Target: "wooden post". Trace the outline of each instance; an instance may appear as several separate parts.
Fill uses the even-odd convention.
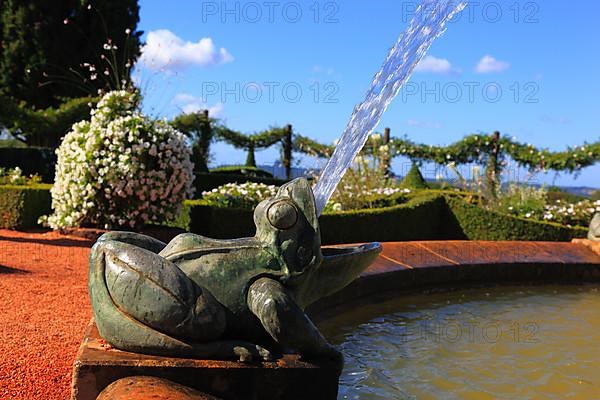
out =
[[[254,144],[255,143],[251,142],[248,144],[247,151],[247,157],[246,161],[245,166],[250,167],[256,167],[255,154],[255,149]]]
[[[201,126],[200,131],[200,137],[196,138],[195,151],[199,154],[196,154],[195,158],[199,164],[196,168],[198,171],[205,172],[209,172],[208,166],[208,162],[209,156],[210,146],[212,139],[212,133],[210,123],[209,114],[209,110],[207,109],[202,111],[203,115],[207,122]]]
[[[382,160],[382,166],[385,177],[389,177],[391,173],[391,161],[389,151],[382,155],[381,154]],[[390,140],[390,134],[391,130],[389,127],[385,127],[387,128],[384,128],[383,141],[383,145],[385,146],[389,146]]]
[[[491,153],[489,156],[486,174],[487,180],[487,190],[489,199],[495,200],[497,197],[497,187],[499,182],[499,177],[501,170],[499,163],[499,151],[500,131],[495,131],[492,136],[493,144]]]
[[[287,180],[290,180],[292,175],[291,171],[292,163],[292,139],[293,129],[291,124],[287,124],[285,128],[285,135],[283,139],[283,158],[282,163],[285,169],[286,176]]]
[[[387,145],[390,141],[390,131],[391,131],[389,127],[385,127],[387,128],[384,128],[383,143],[385,145]]]

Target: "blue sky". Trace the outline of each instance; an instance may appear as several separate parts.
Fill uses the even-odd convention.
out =
[[[253,2],[181,0],[167,4],[157,0],[141,0],[141,19],[139,28],[145,31],[146,48],[135,73],[145,93],[144,108],[147,113],[169,118],[181,112],[207,107],[231,128],[249,133],[265,129],[272,125],[292,124],[296,132],[330,144],[341,134],[355,104],[359,103],[390,48],[406,25],[417,2],[392,0],[362,1],[291,1]],[[498,131],[529,143],[555,150],[600,139],[600,47],[596,30],[600,4],[595,2],[535,1],[483,1],[471,1],[456,22],[449,23],[447,32],[434,45],[407,85],[385,114],[378,130],[389,125],[393,135],[407,135],[411,140],[433,144],[448,144],[470,133]],[[535,177],[539,181],[581,185],[600,186],[600,164],[583,171],[575,181],[570,175]],[[214,164],[243,163],[246,154],[223,144],[214,145]],[[278,158],[278,150],[274,148],[257,153],[258,163],[271,163]],[[405,160],[395,160],[395,172],[403,172]],[[303,165],[312,166],[315,160],[303,159]]]

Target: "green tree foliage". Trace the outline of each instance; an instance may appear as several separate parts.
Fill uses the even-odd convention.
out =
[[[211,127],[211,122],[213,122],[205,112],[194,112],[196,113],[181,114],[171,121],[171,125],[190,139],[192,143],[192,160],[195,166],[195,171],[200,172],[208,172],[208,164],[210,157],[210,145],[213,140],[213,131]]]
[[[83,97],[95,96],[101,91],[127,87],[130,81],[130,69],[140,53],[140,37],[142,32],[135,30],[139,19],[139,8],[137,0],[104,0],[91,3],[80,0],[2,0],[0,10],[0,102],[9,104],[3,108],[0,123],[14,135],[29,144],[57,145],[57,140],[40,138],[47,130],[25,131],[22,127],[35,125],[43,115],[63,112],[61,120],[68,115],[77,116],[70,123],[76,122],[82,115],[74,112],[68,100]],[[67,131],[61,126],[55,126],[53,135],[60,137]],[[51,119],[43,123],[48,126],[52,123]],[[17,109],[16,113],[6,114]],[[26,120],[29,115],[32,119]]]
[[[246,162],[246,166],[252,167],[256,167],[255,156],[255,150],[267,148],[282,141],[287,136],[287,130],[284,128],[274,128],[254,134],[244,134],[230,129],[222,125],[218,125],[213,128],[216,137],[220,140],[224,141],[237,148],[245,150],[248,152]]]
[[[68,100],[56,108],[50,108],[37,110],[17,105],[9,98],[0,96],[0,126],[5,125],[15,137],[31,146],[48,147],[58,147],[63,136],[71,127],[74,123],[89,117],[89,113],[92,106],[96,103],[97,99],[89,97],[76,98]]]

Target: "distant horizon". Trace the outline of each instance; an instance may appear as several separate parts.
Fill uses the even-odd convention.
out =
[[[566,185],[541,182],[535,179],[535,175],[526,180],[514,179],[502,179],[502,185],[513,183],[522,184],[538,187],[544,186],[549,187],[580,189],[600,190],[600,185]],[[279,160],[269,164],[263,164],[257,163],[257,167],[270,173],[277,178],[285,178],[285,169],[281,164]],[[443,181],[452,182],[460,182],[456,176],[453,180],[451,172],[445,171],[446,176],[442,179],[438,179],[430,174],[435,170],[426,169],[425,174],[421,168],[422,175],[427,182],[439,182]],[[310,169],[299,166],[292,168],[292,178],[305,175]],[[235,164],[227,163],[218,163],[212,162],[208,164],[210,169],[222,167],[235,166],[244,167],[244,163]],[[468,171],[474,166],[471,165],[456,166],[462,173],[466,171],[464,175],[467,181],[472,182],[473,178],[468,175]],[[394,173],[395,178],[401,179],[405,176],[412,164],[408,161],[405,165],[405,170],[403,174]],[[527,175],[526,169],[521,168],[522,175]],[[315,170],[315,172],[320,172],[320,170]]]

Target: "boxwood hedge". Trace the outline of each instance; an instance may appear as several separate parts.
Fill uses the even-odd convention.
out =
[[[51,213],[51,197],[49,189],[51,185],[40,184],[38,185],[21,186],[5,185],[0,186],[0,228],[11,229],[26,229],[38,226],[37,221],[40,216]]]
[[[436,191],[424,191],[402,204],[383,208],[327,213],[319,217],[323,244],[333,244],[374,241],[445,240],[519,240],[542,241],[568,241],[575,237],[585,237],[588,229],[581,227],[570,228],[558,224],[534,221],[497,213],[466,202],[463,195],[450,192]],[[245,210],[211,207],[207,205],[201,200],[187,201],[184,210],[174,225],[196,233],[215,238],[232,238],[254,235],[254,227],[251,210]]]
[[[467,239],[480,240],[517,240],[540,241],[569,241],[573,238],[586,237],[588,228],[580,227],[567,227],[559,224],[547,222],[540,222],[503,214],[481,208],[475,205],[469,204],[461,199],[448,196],[446,200],[450,212],[448,226],[457,224]]]
[[[333,244],[376,241],[442,240],[519,240],[542,241],[568,241],[576,237],[586,237],[587,227],[566,227],[558,224],[534,221],[493,212],[467,202],[464,194],[447,191],[428,190],[416,192],[406,203],[382,208],[326,213],[320,217],[320,221],[323,244]],[[202,200],[185,201],[183,210],[178,217],[168,225],[213,238],[231,238],[251,236],[255,233],[252,211],[248,210],[213,207],[208,205]],[[36,227],[38,218],[51,212],[50,185],[34,185],[30,186],[0,186],[0,228],[21,229]]]
[[[54,182],[56,158],[54,149],[37,147],[26,147],[22,148],[8,147],[0,147],[0,167],[7,168],[12,168],[19,167],[26,176],[36,174],[40,176],[43,182]]]

